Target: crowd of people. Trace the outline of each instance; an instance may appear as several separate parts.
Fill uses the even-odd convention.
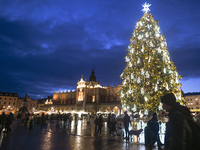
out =
[[[163,104],[163,108],[168,114],[169,121],[166,124],[165,138],[164,143],[161,142],[159,132],[160,128],[160,124],[157,117],[157,113],[154,112],[148,122],[144,133],[146,142],[145,143],[147,149],[151,150],[156,142],[157,142],[158,149],[162,149],[169,150],[195,150],[200,149],[200,145],[198,141],[193,142],[194,138],[194,134],[193,128],[195,124],[195,132],[200,133],[200,116],[199,114],[195,120],[197,122],[195,123],[192,115],[188,108],[179,104],[176,100],[174,94],[170,93],[161,98],[161,103]],[[17,125],[22,126],[26,126],[29,128],[33,128],[35,123],[42,125],[46,125],[48,120],[56,120],[56,126],[70,129],[73,120],[76,127],[78,126],[79,119],[83,120],[83,116],[79,117],[79,114],[73,114],[69,113],[50,115],[46,115],[43,113],[40,115],[35,115],[28,113],[19,113],[16,115]],[[129,142],[130,134],[129,128],[133,126],[130,117],[125,110],[123,119],[119,121],[114,114],[108,114],[107,121],[106,119],[108,132],[112,137],[114,137],[119,134],[122,134],[124,139]],[[12,123],[15,118],[13,112],[7,115],[3,112],[0,116],[0,131],[6,132],[10,132]],[[104,126],[104,120],[102,114],[96,114],[93,120],[94,124],[94,134],[98,136],[102,134],[102,129]],[[92,123],[91,118],[92,116],[88,113],[85,117],[88,127]],[[196,140],[200,140],[200,135],[195,135]]]
[[[0,116],[0,133],[2,130],[5,134],[6,133],[11,131],[11,125],[14,119],[14,117],[13,113],[11,113],[8,115],[4,114],[6,113],[4,111]]]

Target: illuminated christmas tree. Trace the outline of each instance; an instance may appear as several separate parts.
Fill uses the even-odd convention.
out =
[[[131,111],[135,112],[140,110],[147,111],[151,110],[156,112],[160,105],[160,97],[166,93],[173,92],[176,96],[179,101],[181,101],[181,88],[180,80],[181,76],[179,75],[173,62],[170,58],[165,37],[161,34],[160,29],[158,25],[158,21],[154,20],[153,16],[149,13],[150,9],[149,8],[150,4],[145,3],[142,10],[144,14],[140,20],[135,24],[135,29],[131,38],[130,39],[130,43],[127,50],[128,52],[125,58],[126,66],[121,75],[122,81],[121,97],[121,101],[124,107]]]

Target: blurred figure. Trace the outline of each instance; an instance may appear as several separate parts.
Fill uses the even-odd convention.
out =
[[[147,126],[149,127],[152,132],[152,139],[148,146],[150,150],[151,148],[152,150],[153,145],[154,147],[155,142],[157,142],[158,148],[159,149],[161,149],[161,146],[162,144],[160,140],[159,133],[159,124],[157,118],[157,114],[155,113],[153,113],[153,115],[151,119],[147,122]]]
[[[5,126],[5,131],[3,132],[10,132],[11,131],[11,127],[10,127],[14,119],[14,114],[12,112],[7,116]]]
[[[17,118],[17,126],[21,125],[20,124],[21,119],[22,115],[19,111],[18,114],[16,118]]]
[[[71,122],[73,121],[73,117],[70,113],[69,115],[69,118],[68,129],[71,129]]]
[[[65,112],[63,115],[63,128],[66,128],[68,119],[68,116]]]
[[[115,114],[112,114],[110,121],[110,127],[111,133],[114,137],[116,130],[116,126],[117,122]]]
[[[91,123],[90,122],[90,114],[88,112],[87,117],[87,124]]]
[[[103,124],[103,119],[101,113],[100,115],[97,119],[97,125],[98,127],[97,134],[99,133],[100,135],[102,130]]]
[[[32,114],[30,114],[29,117],[28,125],[29,129],[32,129],[34,126],[34,115]]]
[[[5,128],[6,118],[7,117],[5,113],[6,112],[3,112],[0,117],[1,124],[1,128],[0,131],[1,131]]]
[[[97,134],[98,124],[98,117],[100,116],[96,115],[94,120],[95,128],[95,134]]]
[[[77,128],[79,118],[78,114],[75,114],[75,124]]]
[[[124,126],[125,130],[125,139],[128,140],[129,140],[129,124],[132,126],[130,119],[130,117],[127,113],[127,111],[124,112],[125,115],[123,121]]]
[[[200,114],[198,114],[196,119],[196,123],[200,126]]]
[[[111,134],[110,123],[111,118],[111,114],[110,113],[108,114],[107,127],[110,134]]]

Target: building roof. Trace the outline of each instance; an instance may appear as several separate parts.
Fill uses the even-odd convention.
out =
[[[4,92],[0,92],[0,96],[5,96],[18,97],[18,94],[16,93],[12,93]]]
[[[200,92],[194,92],[192,93],[184,93],[184,96],[191,96],[196,95],[200,95]]]

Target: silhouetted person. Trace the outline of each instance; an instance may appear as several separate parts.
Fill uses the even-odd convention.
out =
[[[69,115],[69,118],[68,129],[71,129],[71,122],[73,121],[73,117],[70,113]]]
[[[161,98],[161,101],[163,105],[163,109],[170,113],[167,115],[169,116],[169,120],[167,124],[166,125],[165,144],[165,149],[168,150],[192,150],[192,145],[189,146],[186,142],[191,141],[190,136],[192,133],[187,132],[186,128],[185,118],[193,119],[191,115],[191,113],[187,107],[179,105],[181,104],[177,102],[176,103],[176,98],[173,93],[168,93],[170,94],[167,94]],[[186,136],[186,132],[188,133]]]
[[[77,128],[79,118],[78,114],[75,114],[75,125]]]
[[[103,119],[101,114],[98,119],[97,117],[97,125],[98,127],[97,134],[99,133],[100,135],[102,130],[103,124]]]
[[[95,128],[95,134],[97,134],[98,128],[98,117],[100,116],[96,115],[94,120]]]
[[[17,125],[20,125],[20,123],[22,115],[19,111],[18,114],[16,118],[17,118]]]
[[[112,114],[110,121],[110,129],[113,136],[115,135],[116,130],[116,126],[117,122],[115,114]]]
[[[110,126],[111,114],[109,112],[107,123],[107,127],[109,131],[110,135],[111,133]]]
[[[14,116],[12,112],[6,117],[5,130],[5,132],[10,132],[11,131],[11,127],[10,127],[14,119]]]
[[[7,117],[5,113],[6,112],[3,112],[0,117],[1,123],[1,127],[0,131],[2,131],[5,127],[6,117]]]
[[[125,139],[128,140],[129,140],[129,124],[132,125],[130,119],[130,117],[127,113],[127,111],[124,112],[125,115],[123,121],[124,126],[125,130]]]
[[[162,145],[160,140],[159,133],[159,124],[157,118],[157,114],[155,113],[153,113],[153,115],[151,119],[147,122],[147,126],[151,129],[152,133],[152,140],[148,146],[151,150],[154,145],[156,141],[157,142],[158,148],[159,149],[161,149],[161,145]]]

